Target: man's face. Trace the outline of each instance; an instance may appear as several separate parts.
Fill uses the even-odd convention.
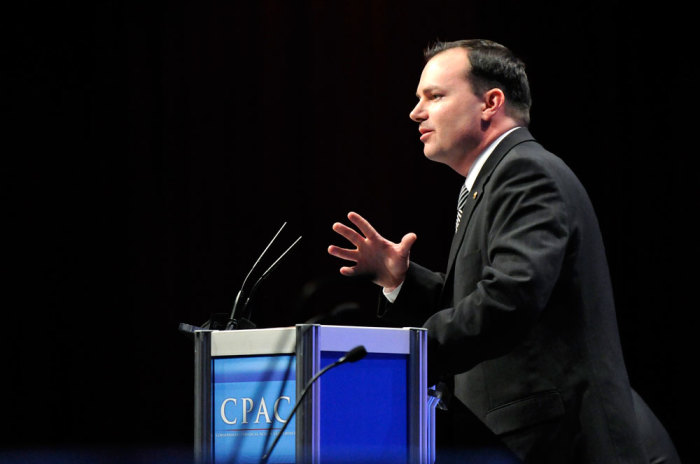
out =
[[[481,114],[483,107],[483,101],[473,93],[471,85],[465,77],[470,66],[466,50],[462,48],[453,48],[441,52],[428,61],[421,75],[417,91],[418,103],[410,114],[411,119],[419,123],[420,139],[424,144],[424,153],[429,159],[447,164],[460,173],[464,166],[469,166],[480,149],[483,138],[481,127]]]

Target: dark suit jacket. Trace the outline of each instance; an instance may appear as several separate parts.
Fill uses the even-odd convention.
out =
[[[404,324],[429,328],[429,377],[434,380],[454,375],[454,396],[521,458],[536,463],[635,463],[650,462],[645,453],[619,339],[612,290],[603,243],[594,209],[582,185],[565,163],[539,145],[523,127],[508,135],[489,157],[475,181],[453,241],[445,274],[434,273],[412,262],[396,302],[380,308],[380,315]]]

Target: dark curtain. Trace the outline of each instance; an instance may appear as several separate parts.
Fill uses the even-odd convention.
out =
[[[302,241],[260,287],[251,305],[253,321],[261,327],[293,325],[351,305],[356,323],[371,323],[378,290],[367,282],[339,278],[340,263],[325,254],[329,243],[342,243],[329,228],[351,209],[365,215],[386,237],[396,240],[411,230],[419,235],[411,257],[437,270],[444,268],[460,178],[446,167],[424,160],[415,125],[408,117],[422,65],[422,51],[431,41],[481,37],[503,42],[527,62],[533,95],[532,131],[542,144],[563,158],[582,179],[599,214],[615,289],[622,340],[632,382],[666,425],[684,456],[695,452],[687,425],[695,413],[686,404],[699,385],[690,371],[697,250],[693,218],[697,210],[694,150],[695,111],[691,13],[674,3],[592,2],[321,1],[197,2],[109,2],[17,4],[5,8],[5,84],[7,207],[5,330],[6,362],[3,448],[192,446],[192,342],[177,332],[178,322],[200,325],[214,313],[230,313],[237,290],[255,260],[284,221],[288,224],[270,256],[276,257],[300,234]]]

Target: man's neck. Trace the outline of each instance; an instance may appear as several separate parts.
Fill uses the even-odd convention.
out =
[[[491,142],[477,157],[470,167],[465,177],[465,184],[469,190],[472,190],[474,184],[483,166],[501,141],[511,132],[518,128],[520,126],[516,126],[504,132]]]
[[[497,139],[507,132],[519,126],[519,124],[509,119],[498,126],[491,125],[486,130],[480,142],[470,154],[465,158],[463,163],[455,169],[460,174],[465,178],[476,161],[484,151],[488,149]]]

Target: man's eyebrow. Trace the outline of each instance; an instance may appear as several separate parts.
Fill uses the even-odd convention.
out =
[[[416,93],[416,97],[419,98],[421,93],[425,94],[428,93],[432,93],[440,90],[440,87],[433,85],[425,87],[417,92]]]

